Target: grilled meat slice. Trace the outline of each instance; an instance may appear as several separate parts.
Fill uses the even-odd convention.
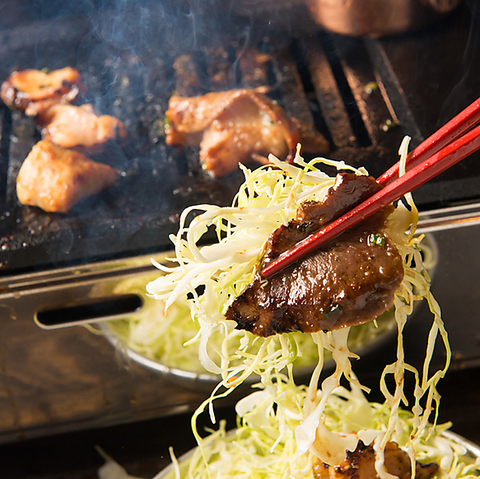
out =
[[[47,212],[57,212],[66,213],[81,199],[96,194],[115,183],[118,177],[117,172],[110,166],[96,162],[76,151],[62,148],[46,140],[42,140],[34,146],[21,167],[17,180],[17,196],[22,204],[37,206]]]
[[[379,479],[375,467],[375,452],[372,445],[366,446],[360,440],[354,452],[347,451],[347,455],[340,465],[336,466],[330,466],[320,461],[315,464],[313,468],[315,479]],[[397,443],[391,442],[387,442],[384,453],[385,457],[384,462],[387,472],[401,479],[411,479],[411,464],[407,453],[398,447]],[[434,463],[430,463],[424,465],[416,462],[416,478],[421,479],[430,479],[436,474],[439,468],[438,464]]]
[[[36,115],[53,104],[61,101],[66,102],[70,102],[74,100],[80,92],[84,90],[80,74],[76,69],[70,67],[66,67],[61,69],[52,71],[48,73],[41,70],[30,69],[14,72],[3,82],[1,89],[1,98],[9,107],[19,109],[24,111],[31,116]]]
[[[123,123],[115,117],[108,115],[97,116],[91,104],[85,104],[80,106],[76,106],[68,104],[57,103],[38,115],[38,122],[42,128],[42,137],[64,148],[74,148],[89,152],[96,152],[101,149],[108,141],[118,141],[123,142],[127,137],[127,132]]]
[[[312,252],[303,259],[267,279],[261,276],[260,271],[283,253],[305,238],[316,232],[373,194],[381,188],[372,177],[349,174],[339,174],[335,184],[329,191],[323,203],[307,202],[300,207],[296,218],[286,225],[276,229],[269,237],[264,257],[253,281],[227,310],[226,317],[237,322],[237,329],[245,329],[259,336],[266,336],[296,330],[304,332],[328,331],[373,320],[386,310],[393,303],[394,293],[402,281],[404,272],[402,259],[397,249],[384,230],[388,215],[393,211],[393,206],[387,207]]]
[[[167,111],[166,140],[167,145],[181,145],[200,146],[200,159],[204,168],[217,177],[234,172],[238,167],[238,163],[248,163],[252,161],[268,163],[267,155],[271,153],[280,158],[292,159],[297,144],[302,141],[299,129],[294,122],[287,117],[283,109],[258,90],[241,89],[210,93],[196,97],[184,97],[174,96],[170,98],[169,107]],[[328,152],[328,142],[318,133],[315,141],[312,142],[313,130],[308,129],[309,143],[315,145],[319,154]],[[322,144],[318,138],[322,139]]]

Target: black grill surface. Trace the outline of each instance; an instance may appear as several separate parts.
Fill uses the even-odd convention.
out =
[[[0,81],[15,69],[77,67],[89,89],[82,101],[92,103],[99,113],[115,115],[124,122],[130,135],[126,147],[112,146],[95,159],[112,165],[122,173],[118,186],[78,204],[69,214],[48,214],[36,208],[20,205],[15,194],[15,180],[22,162],[40,137],[35,120],[0,106],[0,274],[6,275],[169,249],[168,235],[176,231],[179,213],[188,205],[200,203],[229,204],[242,179],[241,172],[215,180],[201,169],[196,148],[176,149],[165,146],[164,116],[171,94],[197,95],[216,90],[270,85],[270,95],[291,115],[316,126],[331,142],[331,158],[342,159],[356,166],[364,165],[372,175],[379,175],[398,159],[397,150],[404,135],[410,135],[414,146],[479,96],[479,59],[475,25],[478,13],[466,5],[446,20],[422,32],[381,40],[352,39],[329,34],[314,27],[303,9],[297,13],[304,18],[299,27],[249,18],[238,18],[207,3],[203,10],[191,12],[180,4],[166,8],[163,2],[140,2],[125,9],[96,9],[94,14],[58,17],[32,21],[19,27],[0,31]],[[476,155],[420,189],[415,195],[420,208],[438,208],[480,198],[480,166]]]

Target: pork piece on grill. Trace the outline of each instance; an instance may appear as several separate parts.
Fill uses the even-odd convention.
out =
[[[38,115],[37,119],[38,123],[42,128],[42,137],[64,148],[74,148],[89,152],[98,152],[108,141],[116,141],[123,142],[128,136],[123,122],[113,116],[107,115],[98,116],[90,103],[78,106],[67,104],[57,103]]]
[[[366,446],[360,440],[354,452],[347,451],[347,455],[340,465],[336,466],[330,466],[320,461],[315,464],[313,468],[315,479],[379,479],[375,467],[375,452],[372,445]],[[410,458],[407,453],[398,447],[397,443],[391,442],[387,442],[384,453],[384,462],[387,472],[401,479],[412,479]],[[423,465],[417,462],[416,465],[416,478],[421,479],[430,479],[437,473],[439,466],[435,463],[431,463]]]
[[[46,140],[42,140],[34,146],[22,165],[17,180],[17,196],[22,204],[36,206],[47,212],[55,212],[66,213],[80,200],[89,196],[96,194],[115,183],[118,177],[117,172],[110,166],[96,162],[76,151],[62,148]]]
[[[297,330],[307,333],[332,330],[373,320],[389,308],[393,301],[394,293],[401,283],[404,273],[402,259],[396,247],[384,231],[388,216],[393,210],[393,206],[388,206],[310,253],[304,258],[267,279],[262,277],[260,271],[283,253],[369,197],[381,188],[372,177],[349,174],[339,174],[323,202],[305,202],[298,210],[296,219],[276,229],[267,240],[266,251],[253,281],[227,310],[226,317],[237,322],[237,329],[245,329],[259,336],[265,336]]]
[[[61,69],[47,72],[40,70],[30,69],[14,72],[3,82],[1,89],[1,98],[9,107],[19,109],[26,112],[27,115],[34,116],[40,113],[55,103],[62,102],[70,102],[74,100],[80,92],[84,91],[85,88],[81,81],[80,73],[75,69],[70,67],[66,67]]]
[[[284,110],[258,90],[239,89],[219,92],[211,92],[202,96],[192,97],[171,96],[166,114],[166,145],[200,146],[200,159],[203,167],[214,176],[226,175],[236,170],[239,163],[249,163],[253,161],[268,163],[267,157],[271,153],[282,159],[292,160],[297,144],[302,142],[301,130],[305,132],[309,145],[317,149],[313,153],[324,154],[329,150],[328,142],[312,128],[301,128],[287,116]]]

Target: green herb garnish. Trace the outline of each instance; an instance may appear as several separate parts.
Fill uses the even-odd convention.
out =
[[[384,246],[385,244],[385,239],[383,236],[375,234],[370,234],[368,238],[368,242],[370,246],[371,245],[375,244],[379,246]]]

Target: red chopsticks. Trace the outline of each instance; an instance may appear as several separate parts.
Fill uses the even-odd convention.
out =
[[[424,142],[412,152],[411,157],[407,159],[407,172],[399,178],[394,179],[398,174],[398,163],[381,176],[378,181],[385,185],[381,190],[354,208],[313,235],[307,238],[292,249],[284,253],[276,260],[262,270],[262,277],[269,277],[324,243],[335,237],[392,202],[402,197],[473,153],[480,149],[480,125],[463,135],[469,128],[480,121],[480,98]]]
[[[434,154],[447,145],[458,138],[480,122],[480,97],[460,113],[424,141],[408,155],[406,168],[408,169],[418,164],[425,159]],[[398,162],[376,179],[380,185],[386,185],[398,177],[399,166],[400,162]]]

